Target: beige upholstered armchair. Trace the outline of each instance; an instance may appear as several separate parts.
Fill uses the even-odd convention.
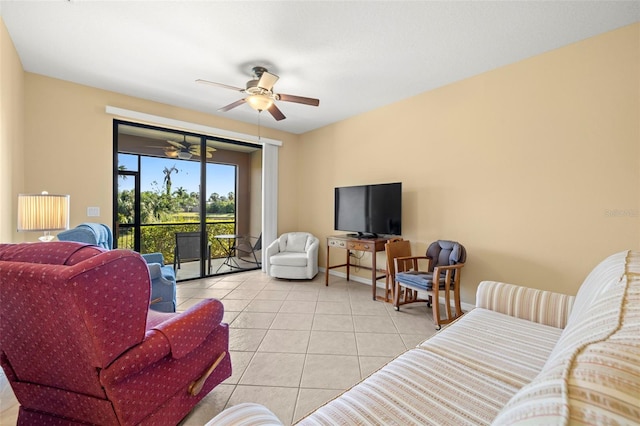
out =
[[[307,232],[292,232],[283,234],[276,240],[271,243],[267,249],[265,260],[266,266],[266,271],[269,276],[288,279],[312,279],[318,272],[318,261],[319,239]]]

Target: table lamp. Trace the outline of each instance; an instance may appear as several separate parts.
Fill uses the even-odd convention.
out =
[[[38,238],[40,241],[47,242],[51,241],[54,237],[49,231],[64,230],[69,229],[69,212],[70,196],[66,195],[48,194],[45,190],[40,194],[18,194],[18,214],[17,220],[18,222],[17,231],[43,231],[44,235]]]

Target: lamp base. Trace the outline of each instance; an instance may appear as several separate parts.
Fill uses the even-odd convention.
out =
[[[51,235],[47,230],[42,237],[37,238],[42,242],[48,242],[52,241],[55,237],[54,235]]]

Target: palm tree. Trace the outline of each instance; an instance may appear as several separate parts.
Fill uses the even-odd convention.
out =
[[[118,192],[118,222],[120,223],[129,224],[134,222],[134,195],[132,191],[128,190],[124,190]]]
[[[175,170],[175,173],[179,173],[177,167],[176,169],[175,164],[170,168],[164,167],[163,174],[164,172],[164,182],[166,194],[169,195],[171,194],[171,188],[172,184],[171,179],[171,175]]]
[[[187,191],[183,186],[179,187],[174,191],[174,195],[180,199],[183,199],[189,197],[189,195]]]
[[[181,209],[185,210],[188,208],[189,194],[185,188],[183,187],[178,187],[173,193],[174,196],[177,200]]]

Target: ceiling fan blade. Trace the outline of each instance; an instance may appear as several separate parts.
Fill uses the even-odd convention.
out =
[[[195,156],[201,156],[201,152],[200,145],[191,145],[188,150],[188,152]],[[205,152],[206,158],[213,158],[213,154],[216,150],[215,148],[207,146]]]
[[[184,149],[188,148],[184,145],[182,143],[170,140],[167,140],[168,143],[173,146],[177,148]]]
[[[257,84],[257,86],[264,89],[268,91],[272,90],[273,87],[279,78],[277,75],[264,71],[261,76]]]
[[[247,101],[243,98],[232,103],[219,109],[218,111],[225,112],[226,112],[236,107],[241,105]]]
[[[278,109],[274,102],[268,109],[269,113],[273,116],[275,120],[279,121],[285,119],[285,115]]]
[[[196,82],[199,83],[206,84],[214,86],[233,90],[235,91],[244,92],[245,89],[220,83],[213,82],[201,79],[197,79]]]
[[[278,100],[289,102],[293,102],[308,105],[314,106],[318,106],[320,101],[317,99],[298,96],[293,95],[281,94],[277,95]]]

